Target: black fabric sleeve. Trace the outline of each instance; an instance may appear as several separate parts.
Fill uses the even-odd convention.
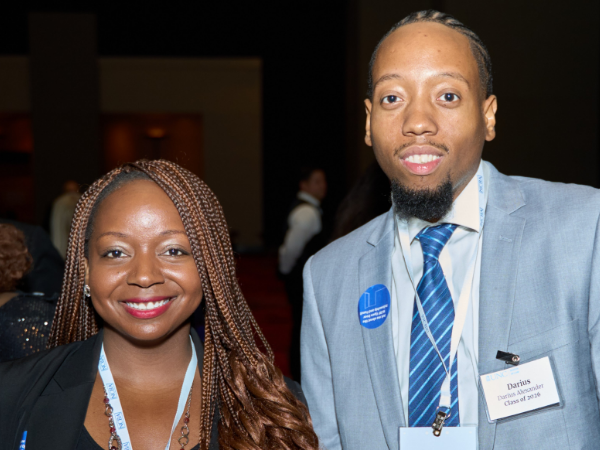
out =
[[[297,399],[301,401],[306,407],[307,405],[307,401],[305,397],[301,387],[300,384],[286,377],[284,377],[284,381],[285,381],[287,386]]]

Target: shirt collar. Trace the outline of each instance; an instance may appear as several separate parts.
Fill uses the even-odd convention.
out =
[[[303,200],[313,205],[318,208],[320,207],[320,201],[308,193],[302,190],[298,192],[297,197],[298,199]]]
[[[412,242],[417,234],[424,228],[437,225],[444,223],[452,223],[471,231],[479,233],[480,229],[479,206],[479,200],[476,175],[474,175],[465,188],[454,202],[450,211],[440,220],[434,224],[415,218],[408,219],[408,226],[410,242]]]

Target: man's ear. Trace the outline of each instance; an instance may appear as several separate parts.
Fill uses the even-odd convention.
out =
[[[371,100],[367,98],[364,102],[365,104],[366,117],[365,132],[365,142],[368,146],[372,146],[371,133],[371,113],[372,105]]]
[[[485,101],[483,107],[486,129],[486,133],[485,137],[486,141],[491,141],[495,138],[496,134],[495,130],[496,120],[496,114],[498,106],[497,99],[495,95],[490,95]]]

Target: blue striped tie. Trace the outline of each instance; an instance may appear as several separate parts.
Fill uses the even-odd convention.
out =
[[[417,287],[417,291],[432,334],[447,367],[449,363],[452,330],[454,321],[454,304],[438,259],[442,250],[457,227],[451,223],[423,229],[415,238],[420,241],[423,253],[423,275]],[[435,419],[436,409],[439,404],[441,386],[446,377],[446,373],[439,357],[424,330],[415,301],[413,312],[411,335],[409,387],[409,427],[431,426]],[[457,370],[457,361],[455,357],[452,368],[451,391],[452,405],[450,415],[446,421],[445,426],[459,426]]]

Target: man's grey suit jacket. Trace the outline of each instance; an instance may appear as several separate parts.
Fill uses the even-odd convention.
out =
[[[506,368],[505,363],[494,359],[498,350],[519,354],[523,363],[551,354],[556,364],[555,375],[564,405],[496,424],[488,424],[481,397],[479,403],[479,450],[535,449],[600,449],[599,377],[600,344],[600,246],[598,235],[600,191],[592,188],[503,175],[491,166],[490,190],[484,229],[480,281],[479,348],[478,368],[481,374]],[[405,424],[392,339],[392,326],[390,316],[379,328],[367,329],[358,324],[358,302],[361,295],[371,285],[384,284],[391,291],[391,261],[394,233],[393,215],[390,211],[326,247],[307,262],[304,272],[304,309],[302,327],[302,382],[315,428],[324,446],[330,450],[399,449],[399,428]]]

